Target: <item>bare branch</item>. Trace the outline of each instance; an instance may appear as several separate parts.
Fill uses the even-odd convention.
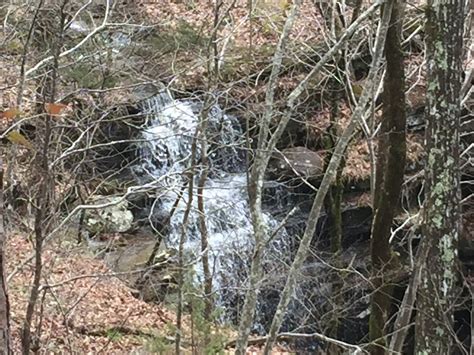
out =
[[[108,20],[110,9],[110,0],[106,0],[106,7],[103,21],[101,25],[97,27],[89,33],[78,43],[73,47],[59,54],[57,58],[62,58],[72,53],[78,49],[98,33],[105,29],[108,25]],[[53,54],[52,56],[47,57],[40,61],[36,65],[25,72],[25,77],[31,76],[34,73],[39,69],[55,58]]]

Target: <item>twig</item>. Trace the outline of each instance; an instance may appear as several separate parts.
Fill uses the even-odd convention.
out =
[[[104,29],[108,26],[108,20],[110,9],[110,0],[106,0],[106,7],[103,21],[101,25],[97,27],[91,32],[81,41],[73,47],[59,54],[58,59],[66,56],[77,50],[79,48],[91,38],[96,34]],[[53,54],[52,56],[47,57],[40,61],[36,65],[25,72],[25,77],[28,77],[56,57]]]
[[[414,268],[412,272],[412,276],[408,285],[394,325],[394,333],[390,342],[390,351],[396,353],[402,353],[402,350],[405,338],[410,326],[410,320],[417,293],[418,286],[421,281],[421,275],[429,249],[426,242],[422,241],[418,248],[417,256]]]
[[[278,341],[287,340],[292,340],[296,338],[314,338],[337,345],[343,348],[347,349],[351,349],[354,351],[350,354],[356,355],[357,354],[363,354],[364,352],[361,347],[357,345],[351,344],[332,338],[331,338],[319,333],[312,333],[308,334],[302,333],[295,333],[285,332],[277,335],[276,338]],[[261,336],[263,337],[252,338],[248,340],[248,345],[258,345],[262,344],[266,342],[269,336]],[[236,340],[232,340],[225,345],[225,348],[235,347],[236,343]]]

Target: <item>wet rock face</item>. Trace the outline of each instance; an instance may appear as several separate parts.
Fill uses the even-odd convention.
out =
[[[125,176],[130,172],[128,168],[139,156],[139,149],[136,141],[142,139],[142,129],[146,124],[146,115],[141,113],[141,105],[151,97],[155,97],[156,93],[163,87],[158,84],[143,84],[124,88],[119,90],[109,90],[98,101],[99,110],[95,114],[94,120],[91,124],[97,125],[92,142],[95,148],[88,151],[88,170],[84,175],[95,175],[99,174],[104,178],[121,170]],[[87,108],[90,104],[88,98],[81,98],[81,104]],[[89,129],[85,125],[83,129]],[[76,136],[81,134],[76,132]]]
[[[294,147],[282,150],[280,153],[276,153],[270,162],[269,169],[274,174],[285,177],[294,177],[315,178],[323,174],[324,162],[322,154],[304,147]]]

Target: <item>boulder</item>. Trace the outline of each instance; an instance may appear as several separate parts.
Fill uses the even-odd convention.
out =
[[[270,164],[270,170],[280,176],[291,177],[298,176],[306,178],[314,178],[321,175],[323,173],[324,165],[324,160],[322,154],[302,146],[298,147],[287,148],[278,153],[275,153]]]
[[[125,200],[121,200],[120,197],[106,196],[95,196],[92,202],[96,205],[110,204],[109,206],[102,208],[86,210],[84,220],[87,231],[93,235],[101,233],[122,233],[131,230],[134,218],[132,213],[128,208],[128,202]]]

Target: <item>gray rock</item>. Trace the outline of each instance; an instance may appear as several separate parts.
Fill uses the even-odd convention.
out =
[[[270,164],[270,169],[276,174],[284,176],[298,176],[306,178],[313,178],[323,174],[324,160],[322,154],[311,150],[305,147],[294,147],[285,149],[278,153],[275,153]]]
[[[85,21],[77,20],[73,21],[72,21],[69,27],[69,31],[70,30],[77,33],[87,33],[91,30],[88,25]]]
[[[128,202],[125,200],[121,201],[119,197],[105,196],[96,196],[94,199],[94,204],[98,205],[107,204],[111,205],[103,208],[86,210],[85,219],[84,219],[86,228],[91,234],[106,233],[122,233],[131,229],[133,222],[133,214],[128,208]]]

